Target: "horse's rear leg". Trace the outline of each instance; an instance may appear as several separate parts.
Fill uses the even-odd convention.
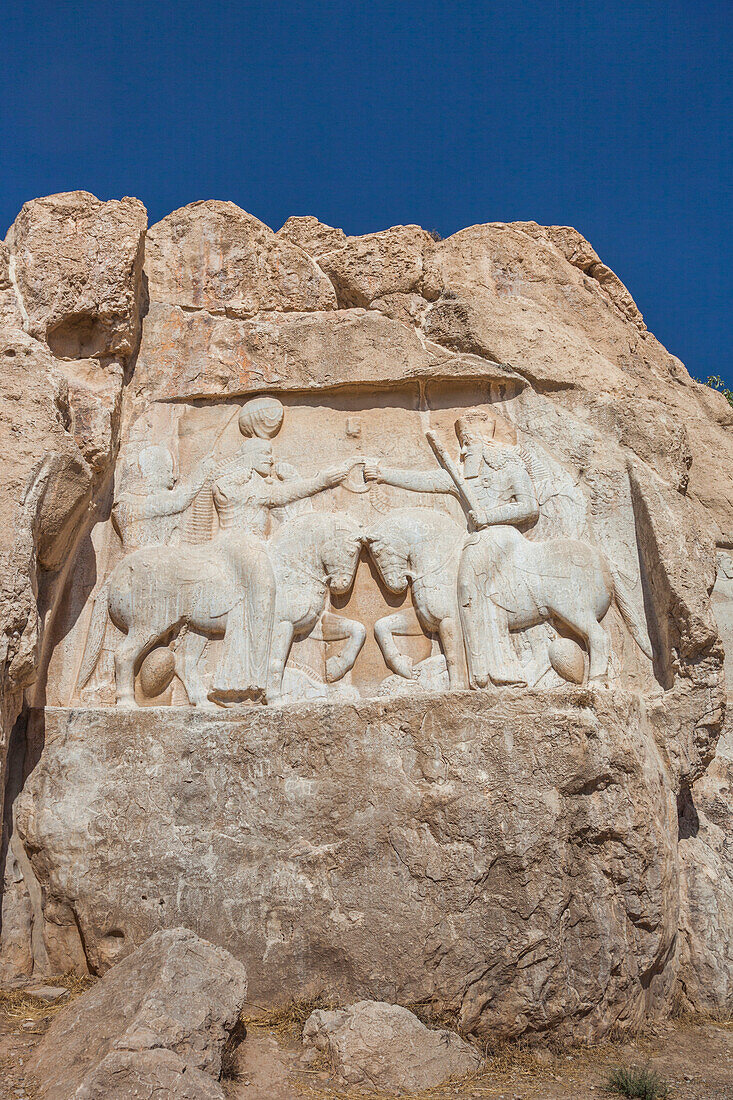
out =
[[[569,616],[566,611],[562,616],[558,616],[565,625],[578,635],[585,644],[589,653],[589,680],[601,680],[607,675],[610,655],[611,643],[609,634],[600,624],[590,610],[588,613]]]
[[[198,665],[204,651],[207,641],[206,636],[188,631],[183,637],[177,657],[177,672],[184,685],[190,704],[194,706],[204,706],[208,704],[207,688],[200,675]]]
[[[443,618],[438,625],[438,631],[441,644],[446,661],[450,688],[454,690],[468,688],[467,672],[464,657],[463,637],[457,609],[455,615]]]
[[[132,629],[116,651],[114,660],[115,664],[116,699],[118,705],[136,707],[134,688],[135,668],[140,658],[144,656],[160,638],[163,632],[147,630],[136,634]]]
[[[589,656],[589,680],[602,680],[607,676],[611,646],[611,642],[609,634],[595,619],[589,626],[588,638]]]

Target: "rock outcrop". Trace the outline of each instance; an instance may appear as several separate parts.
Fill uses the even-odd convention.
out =
[[[155,1087],[174,1097],[224,1097],[217,1082],[221,1069],[221,1051],[234,1029],[247,996],[247,978],[243,966],[228,953],[181,927],[156,933],[57,1017],[33,1057],[30,1068],[40,1081],[44,1100],[64,1100],[73,1095],[89,1100],[111,1096],[153,1095]]]
[[[142,268],[147,215],[138,199],[104,202],[85,192],[73,192],[27,202],[9,232],[0,259],[0,446],[6,457],[0,475],[0,764],[4,776],[11,731],[43,664],[44,625],[52,618],[80,533],[89,529],[117,453],[124,374],[138,346],[144,297]]]
[[[136,199],[106,203],[80,191],[27,203],[0,249],[1,446],[14,458],[0,473],[0,656],[6,805],[0,972],[8,976],[116,968],[151,935],[184,924],[244,961],[259,1004],[329,988],[338,999],[439,1000],[475,1035],[595,1037],[666,1012],[682,997],[695,1009],[731,1011],[733,869],[724,658],[733,651],[733,410],[722,395],[695,381],[649,331],[627,288],[574,229],[525,223],[474,225],[443,241],[413,225],[352,237],[311,217],[293,217],[276,233],[230,202],[191,203],[150,228]],[[134,1066],[122,1048],[98,1060],[89,1096],[109,1088],[174,1089],[172,1055],[149,1051]]]
[[[307,1020],[303,1032],[303,1042],[327,1055],[337,1081],[347,1087],[371,1088],[399,1094],[421,1091],[441,1084],[450,1078],[463,1077],[478,1070],[482,1061],[480,1054],[454,1032],[447,1030],[429,1030],[413,1013],[402,1006],[372,1001],[363,1001],[337,1011],[315,1010]]]
[[[617,1024],[637,1025],[663,1005],[669,989],[678,917],[677,823],[675,794],[641,706],[630,693],[577,689],[516,695],[506,688],[488,710],[476,693],[431,695],[355,704],[309,703],[282,709],[275,724],[264,708],[235,716],[193,715],[184,723],[176,710],[47,710],[45,754],[15,806],[20,839],[43,860],[45,939],[53,970],[72,954],[63,914],[73,912],[90,967],[101,972],[161,926],[183,924],[224,945],[246,963],[253,1002],[276,1002],[285,990],[408,1002],[434,997],[456,1010],[462,1027],[486,1037],[558,1032],[568,1037],[591,1036]]]

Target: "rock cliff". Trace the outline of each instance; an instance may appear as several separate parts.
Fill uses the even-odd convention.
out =
[[[726,655],[733,650],[733,410],[722,395],[697,382],[648,330],[627,288],[574,229],[525,223],[475,225],[441,241],[413,225],[353,238],[310,217],[293,217],[276,233],[230,202],[193,202],[149,228],[142,204],[74,192],[26,203],[0,249],[0,442],[8,459],[0,475],[0,661],[2,666],[3,888],[0,971],[6,976],[107,969],[159,929],[189,927],[243,961],[255,1001],[329,986],[340,999],[441,1000],[474,1034],[598,1036],[685,1003],[707,1011],[733,1008],[732,732],[726,730]]]

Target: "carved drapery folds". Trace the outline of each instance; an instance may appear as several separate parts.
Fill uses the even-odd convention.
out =
[[[566,683],[651,682],[652,650],[647,630],[631,509],[619,506],[615,535],[627,552],[623,562],[596,536],[580,476],[512,418],[511,399],[500,408],[488,401],[469,404],[459,385],[448,392],[436,385],[436,393],[400,391],[363,400],[334,393],[318,404],[263,395],[238,404],[153,404],[132,424],[119,459],[109,515],[83,547],[49,674],[49,698],[62,705],[267,705],[316,698],[353,699],[427,690],[556,687]]]

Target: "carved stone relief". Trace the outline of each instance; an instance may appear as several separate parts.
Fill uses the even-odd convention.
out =
[[[130,429],[118,465],[109,519],[98,525],[80,557],[48,676],[49,700],[61,704],[226,706],[398,694],[407,691],[549,686],[618,680],[633,664],[628,649],[652,657],[641,599],[633,526],[615,534],[626,548],[623,573],[612,551],[594,538],[588,490],[577,467],[559,460],[529,429],[527,409],[489,402],[478,386],[435,384],[368,395],[289,396],[287,404],[269,394],[238,404],[153,405]],[[634,640],[616,655],[620,635]]]

